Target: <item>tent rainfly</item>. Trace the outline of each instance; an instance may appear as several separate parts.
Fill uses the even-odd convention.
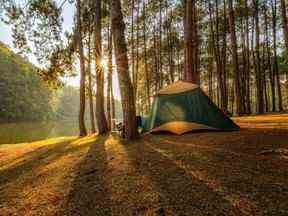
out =
[[[161,89],[155,96],[150,115],[148,117],[145,122],[144,127],[144,132],[154,132],[167,131],[179,135],[195,130],[207,129],[212,130],[239,130],[239,126],[237,125],[215,105],[205,93],[201,89],[198,85],[184,81],[178,81]]]

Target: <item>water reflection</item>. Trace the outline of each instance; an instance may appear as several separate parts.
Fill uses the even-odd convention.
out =
[[[65,136],[73,136],[78,135],[78,126],[77,122],[64,121],[56,122],[32,122],[10,123],[0,123],[0,144],[6,144],[15,143],[28,142],[45,139],[54,137]]]

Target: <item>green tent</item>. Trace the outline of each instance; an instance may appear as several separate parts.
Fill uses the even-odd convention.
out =
[[[170,85],[165,87],[159,91],[155,97],[149,117],[145,120],[144,131],[149,132],[168,131],[179,135],[190,131],[203,129],[216,130],[238,130],[239,126],[237,125],[215,105],[201,89],[199,86],[189,82],[177,81]]]

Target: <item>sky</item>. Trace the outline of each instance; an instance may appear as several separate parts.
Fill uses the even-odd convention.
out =
[[[63,16],[63,33],[67,31],[71,31],[71,30],[73,26],[73,17],[75,12],[75,8],[73,4],[69,4],[67,0],[63,7],[62,18]],[[13,42],[11,28],[9,25],[7,25],[0,21],[0,41],[4,42],[7,45],[13,50],[16,51],[13,46]],[[113,80],[114,94],[116,98],[120,98],[119,87],[118,82],[117,75],[113,75]],[[65,82],[69,85],[75,86],[79,86],[79,76],[76,77],[66,78],[65,77]],[[39,65],[36,58],[33,54],[29,54],[28,57],[29,61],[36,65]],[[57,0],[60,6],[60,3],[64,0]],[[16,0],[16,2],[20,2],[22,0]],[[115,72],[112,74],[116,74]]]

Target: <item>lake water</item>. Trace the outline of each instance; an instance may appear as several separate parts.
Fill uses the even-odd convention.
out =
[[[31,122],[9,123],[0,123],[0,144],[8,144],[13,143],[30,142],[50,138],[62,136],[73,136],[78,135],[79,131],[78,126],[78,121],[73,122],[69,121],[62,121],[60,122]],[[88,123],[85,125],[89,125]]]

